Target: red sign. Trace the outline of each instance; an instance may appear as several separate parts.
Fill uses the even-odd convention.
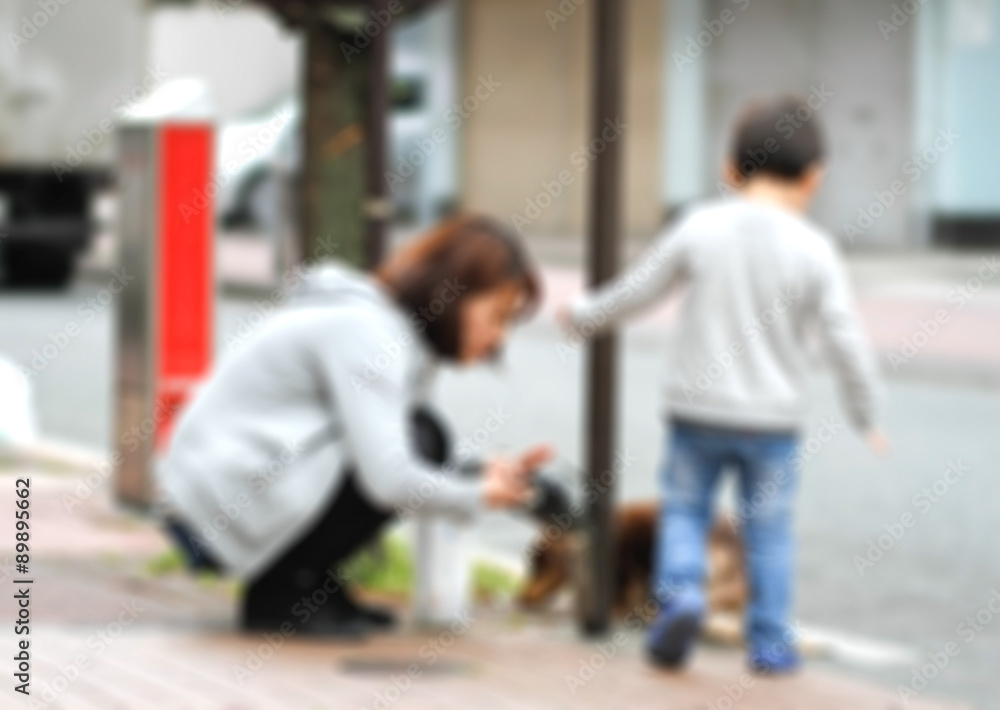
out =
[[[167,412],[167,419],[157,426],[157,449],[169,440],[174,414],[187,400],[192,390],[209,372],[213,352],[214,262],[213,224],[214,220],[213,146],[211,126],[199,124],[166,124],[160,129],[159,150],[158,220],[159,236],[157,257],[152,267],[156,273],[155,332],[156,362],[156,409]]]

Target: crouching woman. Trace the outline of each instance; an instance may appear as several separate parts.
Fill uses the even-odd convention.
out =
[[[465,365],[490,360],[498,353],[512,324],[533,309],[539,299],[539,279],[516,236],[489,218],[467,217],[451,220],[401,249],[372,276],[333,264],[308,272],[282,311],[206,382],[180,417],[168,451],[157,467],[158,505],[169,530],[196,567],[214,568],[246,579],[240,622],[246,629],[277,629],[287,622],[303,633],[353,637],[394,622],[389,611],[360,605],[327,572],[369,540],[399,510],[413,509],[471,517],[485,509],[521,505],[529,496],[531,471],[552,455],[541,445],[518,457],[489,459],[480,478],[467,479],[441,472],[450,455],[440,437],[414,424],[432,374],[439,363]],[[322,586],[327,603],[306,613],[301,603]]]

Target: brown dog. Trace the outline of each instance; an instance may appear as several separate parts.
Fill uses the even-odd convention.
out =
[[[649,597],[659,506],[652,501],[621,505],[616,516],[614,608],[616,616],[621,618],[631,609],[642,606]],[[747,587],[744,569],[742,544],[732,520],[722,515],[711,528],[708,543],[708,602],[710,612],[725,611],[740,613],[746,601]],[[578,547],[576,533],[567,533],[553,539],[540,538],[531,549],[530,575],[518,598],[520,605],[527,609],[537,609],[553,598],[573,577],[574,560]]]

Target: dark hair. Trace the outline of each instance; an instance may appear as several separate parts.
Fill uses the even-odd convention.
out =
[[[735,125],[730,157],[742,176],[748,179],[759,172],[793,181],[803,176],[809,166],[822,160],[824,156],[824,147],[820,128],[814,115],[815,111],[805,99],[789,96],[766,102],[753,102],[744,109]]]
[[[400,305],[410,312],[410,318],[440,356],[451,359],[458,357],[460,343],[459,330],[461,305],[469,296],[491,290],[507,283],[515,284],[523,294],[517,317],[524,317],[538,306],[541,291],[540,280],[517,235],[495,220],[480,216],[459,216],[445,221],[392,255],[376,272],[376,276],[392,293]]]

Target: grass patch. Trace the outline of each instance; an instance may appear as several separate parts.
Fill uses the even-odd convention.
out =
[[[356,554],[345,563],[343,568],[346,578],[363,590],[408,599],[412,597],[416,583],[416,573],[413,553],[409,544],[398,535],[389,534],[382,537],[379,542],[364,549]],[[509,570],[488,561],[479,560],[472,563],[471,580],[473,598],[478,602],[491,603],[509,598],[518,590],[520,579]],[[143,570],[152,578],[188,571],[184,553],[178,547],[172,547],[147,561]],[[220,581],[219,575],[204,569],[196,574],[200,586],[209,587]]]
[[[408,598],[414,594],[416,582],[416,574],[412,551],[408,543],[396,535],[387,535],[377,544],[359,553],[345,564],[344,570],[350,580],[365,590]],[[475,600],[482,602],[492,602],[511,597],[520,585],[520,579],[510,571],[498,565],[484,561],[474,561],[471,576],[472,593]]]
[[[492,563],[480,560],[473,563],[472,576],[473,595],[476,600],[490,603],[511,598],[520,586],[520,579],[509,570]]]
[[[415,586],[415,570],[411,552],[406,542],[397,536],[385,535],[377,544],[369,546],[356,554],[346,562],[343,568],[346,577],[361,588],[371,591],[406,597],[411,595]]]
[[[162,576],[179,571],[183,571],[186,567],[186,563],[182,551],[176,547],[172,547],[165,551],[148,560],[145,565],[144,570],[148,575],[155,577]]]
[[[189,573],[194,577],[199,587],[205,590],[217,590],[221,588],[230,598],[238,598],[243,587],[242,580],[225,578],[216,572],[206,569],[194,571],[189,570],[184,554],[180,548],[172,547],[167,550],[147,560],[142,571],[147,575],[156,578],[181,573]]]

